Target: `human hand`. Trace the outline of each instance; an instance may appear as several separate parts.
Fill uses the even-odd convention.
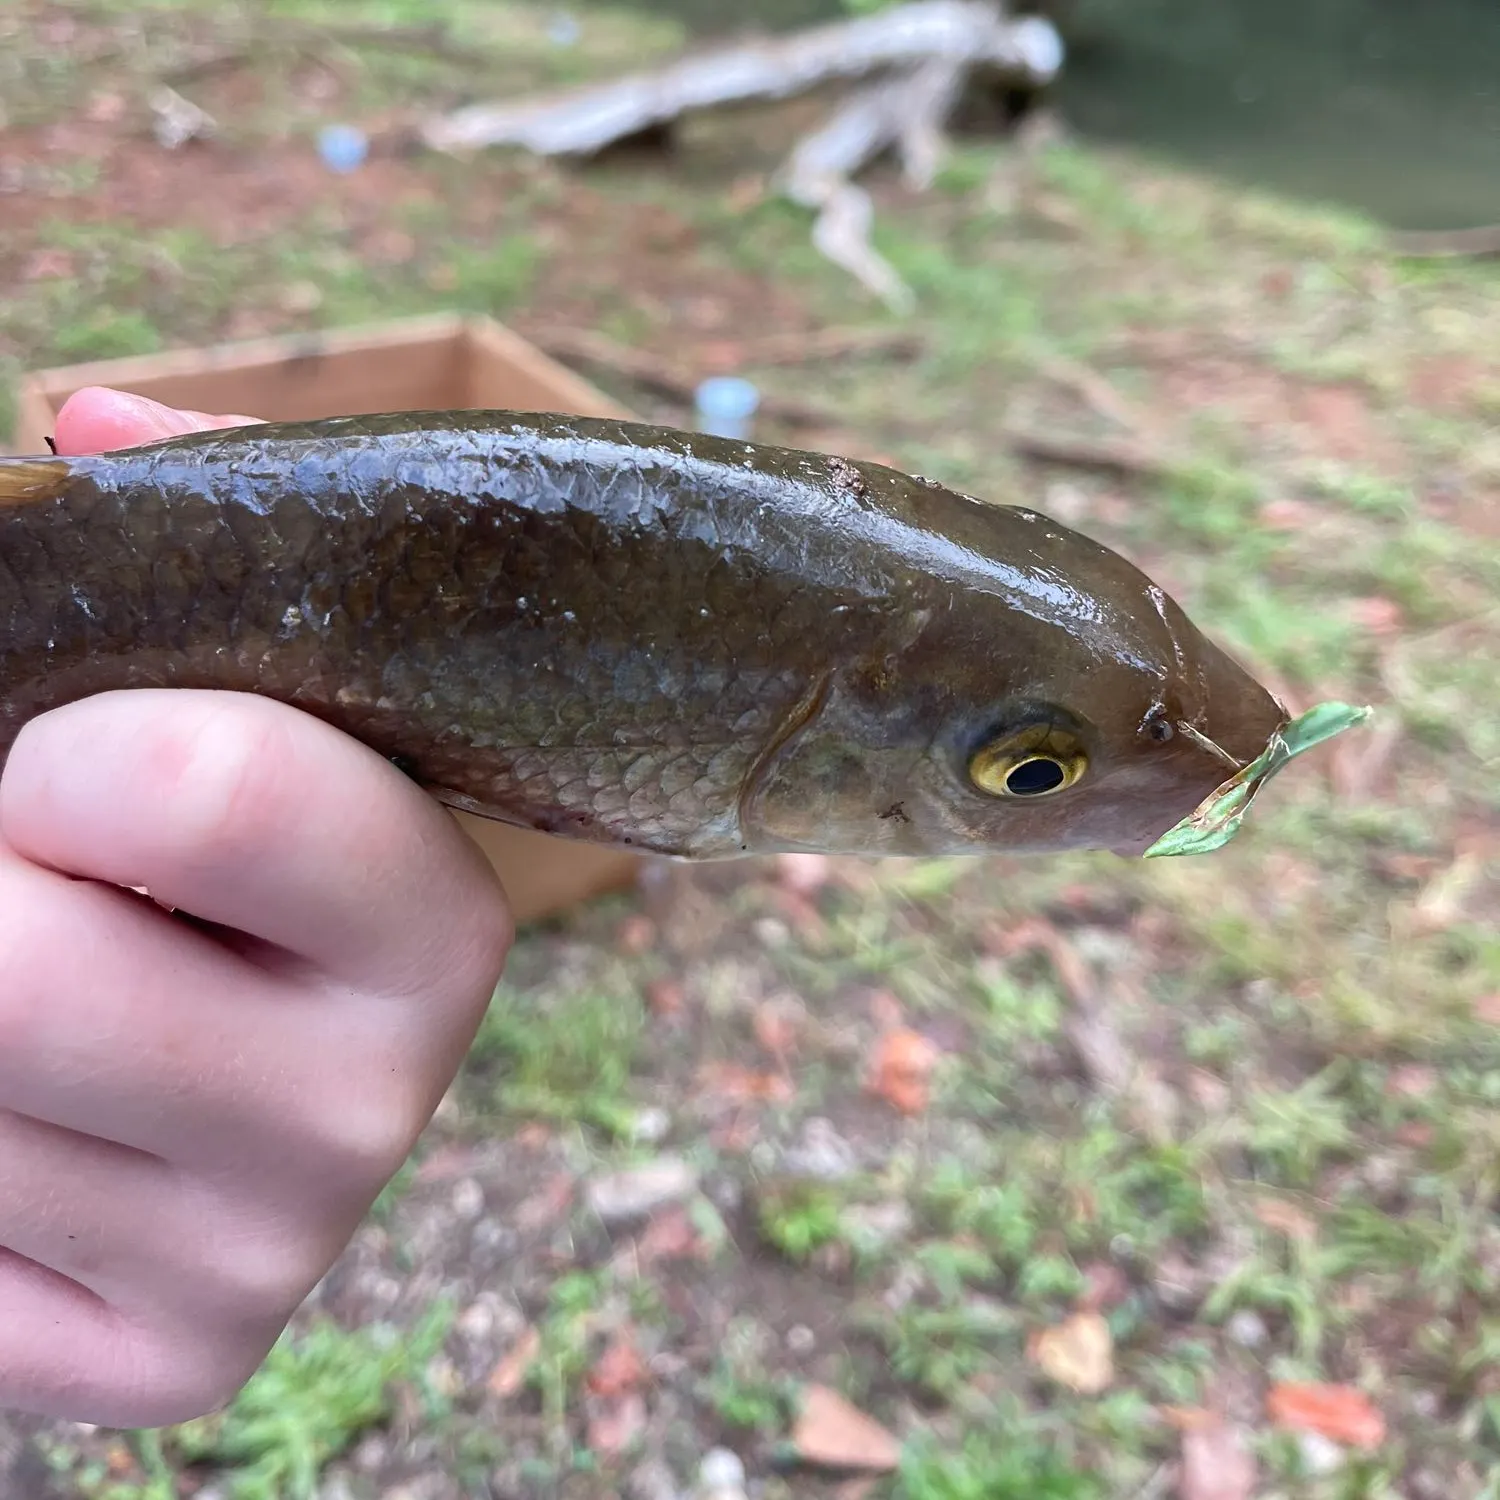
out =
[[[299,710],[242,693],[134,690],[101,695],[43,715],[23,728],[0,778],[0,1253],[0,1407],[115,1426],[157,1426],[196,1416],[226,1401],[253,1372],[297,1306],[337,1257],[380,1189],[403,1162],[461,1063],[502,968],[511,926],[494,872],[442,808],[378,755]],[[92,451],[245,420],[175,412],[111,392],[88,391],[72,399],[56,421],[60,452]]]

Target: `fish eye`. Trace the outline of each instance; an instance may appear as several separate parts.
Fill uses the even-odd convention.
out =
[[[1002,736],[983,745],[971,759],[968,770],[971,781],[980,790],[991,795],[1015,798],[1041,797],[1061,791],[1077,783],[1087,771],[1088,757],[1076,735],[1056,725],[1042,724]]]

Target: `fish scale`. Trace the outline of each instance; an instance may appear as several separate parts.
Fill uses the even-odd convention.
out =
[[[1285,717],[1279,705],[1122,557],[1024,508],[988,504],[875,464],[616,421],[505,412],[430,412],[241,427],[91,457],[0,460],[0,756],[36,713],[110,688],[221,688],[273,696],[319,716],[395,760],[449,805],[566,836],[700,858],[783,849],[909,854],[1100,847],[1135,853],[1260,750]],[[1077,785],[1031,801],[975,780],[976,752],[1039,729],[1076,747]]]

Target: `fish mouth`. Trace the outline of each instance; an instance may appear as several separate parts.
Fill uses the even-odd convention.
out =
[[[1290,723],[1292,716],[1274,695],[1257,687],[1255,702],[1227,728],[1233,734],[1234,751],[1184,718],[1172,721],[1178,736],[1192,746],[1195,765],[1193,784],[1184,791],[1184,806],[1172,813],[1162,813],[1160,827],[1112,842],[1110,851],[1124,858],[1139,858],[1169,830],[1265,752],[1273,737]],[[1222,738],[1231,736],[1221,730]]]

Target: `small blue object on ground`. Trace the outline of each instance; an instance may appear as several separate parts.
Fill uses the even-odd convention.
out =
[[[547,29],[548,40],[555,46],[567,48],[576,45],[581,35],[581,26],[577,19],[568,12],[560,11],[554,13],[549,19]]]
[[[735,377],[713,377],[703,381],[697,388],[695,395],[697,424],[700,431],[718,437],[748,439],[752,429],[752,420],[760,402],[760,393],[750,381]]]
[[[324,163],[332,170],[339,173],[352,173],[364,163],[368,155],[369,143],[365,132],[354,126],[338,124],[326,126],[319,132],[317,140],[319,154]]]

